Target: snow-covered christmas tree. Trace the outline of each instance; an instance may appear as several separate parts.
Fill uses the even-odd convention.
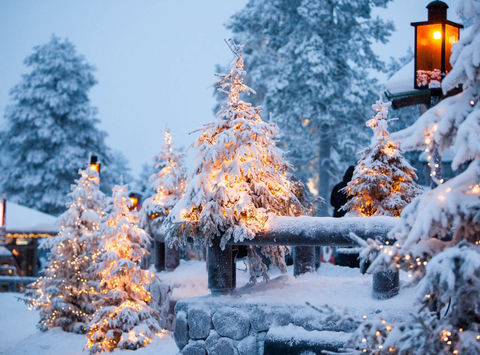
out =
[[[69,41],[52,36],[48,43],[35,47],[33,53],[25,59],[25,64],[32,70],[23,76],[21,82],[12,89],[11,94],[13,104],[7,108],[5,114],[6,124],[1,134],[2,172],[0,176],[0,184],[2,191],[13,201],[52,214],[57,215],[64,212],[70,185],[74,183],[77,171],[83,167],[85,157],[94,151],[104,162],[111,160],[105,142],[106,133],[97,128],[99,121],[96,117],[96,108],[92,107],[87,93],[96,83],[93,73],[93,67],[85,61],[84,57],[78,54],[73,44]]]
[[[344,207],[351,214],[357,214],[361,216],[372,216],[379,215],[399,217],[402,210],[408,204],[423,190],[415,181],[416,177],[415,170],[402,155],[398,145],[391,140],[388,130],[388,110],[391,104],[379,100],[371,107],[378,113],[365,124],[375,132],[371,145],[359,153],[360,157],[351,180],[345,190],[351,198]]]
[[[184,157],[183,153],[178,152],[172,145],[172,138],[170,133],[167,129],[164,134],[164,144],[159,154],[154,158],[156,162],[155,167],[158,170],[149,179],[151,186],[155,192],[154,195],[145,200],[142,209],[142,225],[146,226],[148,220],[157,219],[161,223],[165,217],[169,214],[177,202],[185,194],[186,180],[186,170],[183,163]]]
[[[92,267],[100,278],[100,298],[95,305],[98,309],[95,313],[90,324],[87,347],[91,353],[110,351],[116,348],[127,349],[136,349],[148,345],[156,335],[162,334],[162,329],[159,323],[160,313],[151,305],[152,297],[147,288],[155,278],[154,274],[140,268],[139,264],[146,251],[150,238],[137,224],[139,219],[138,212],[130,210],[131,203],[125,186],[116,186],[113,190],[113,204],[107,208],[107,213],[102,220],[97,236],[102,242],[101,246],[102,252],[98,258],[98,262]]]
[[[419,307],[416,315],[403,324],[394,325],[392,332],[380,337],[371,337],[366,339],[373,349],[393,347],[397,353],[460,354],[480,354],[480,131],[480,0],[460,0],[457,6],[458,15],[473,19],[473,24],[466,29],[460,41],[453,45],[451,60],[453,67],[442,83],[442,90],[446,93],[461,84],[464,92],[445,99],[422,115],[413,125],[391,136],[401,140],[404,149],[423,150],[430,154],[434,148],[439,150],[440,154],[450,147],[454,153],[452,167],[459,174],[445,183],[437,179],[438,186],[415,199],[402,213],[401,224],[391,233],[398,241],[394,248],[385,248],[370,268],[383,268],[385,264],[408,271],[413,280],[420,280],[417,287]]]
[[[215,241],[223,249],[227,242],[254,238],[257,233],[263,229],[270,214],[291,216],[303,213],[304,209],[296,195],[298,184],[293,182],[288,171],[290,167],[284,159],[283,153],[274,145],[277,131],[273,124],[264,122],[260,117],[261,109],[241,100],[241,95],[255,92],[244,84],[245,70],[239,47],[233,43],[232,48],[236,56],[229,73],[220,75],[217,87],[228,96],[228,102],[217,112],[218,120],[204,126],[203,130],[195,145],[198,152],[194,168],[194,175],[188,184],[185,195],[176,205],[166,220],[168,231],[167,240],[171,244],[185,244],[189,236],[209,246]],[[285,268],[284,259],[285,247],[263,247],[262,252],[281,268]],[[252,255],[257,261],[261,258],[252,249]],[[268,276],[264,267],[264,277]]]
[[[71,201],[68,210],[59,217],[59,221],[61,228],[58,235],[44,241],[43,247],[50,249],[48,265],[39,280],[32,284],[27,292],[27,301],[31,307],[40,311],[40,329],[45,330],[55,327],[61,327],[66,331],[84,333],[87,329],[90,318],[95,310],[93,303],[97,295],[97,283],[89,268],[99,255],[97,238],[92,235],[98,230],[105,201],[105,196],[99,189],[99,178],[96,170],[87,169],[80,172],[80,177],[72,187],[72,192],[68,195]]]

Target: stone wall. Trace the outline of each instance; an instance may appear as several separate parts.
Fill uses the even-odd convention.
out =
[[[281,304],[272,305],[262,304],[237,303],[234,297],[217,297],[208,296],[204,297],[194,298],[179,301],[175,308],[176,318],[174,328],[174,339],[182,355],[243,355],[264,354],[265,339],[270,328],[292,324],[307,330],[349,332],[353,331],[357,326],[353,320],[346,319],[335,313],[332,309],[327,307],[322,311],[317,311],[306,305],[304,306]]]

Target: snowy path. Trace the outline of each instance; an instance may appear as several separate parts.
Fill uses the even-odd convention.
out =
[[[58,328],[53,329],[46,332],[40,332],[35,326],[38,321],[38,313],[35,311],[29,311],[26,305],[16,300],[19,294],[13,293],[0,293],[0,355],[83,355],[89,354],[83,350],[86,343],[86,339],[84,335],[68,333],[64,332]],[[157,339],[146,348],[140,349],[136,351],[116,351],[112,354],[152,354],[173,355],[178,352],[177,348],[172,336],[166,336],[165,338]]]

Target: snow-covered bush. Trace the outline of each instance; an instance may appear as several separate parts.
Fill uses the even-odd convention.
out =
[[[99,189],[99,177],[95,170],[87,169],[80,172],[80,177],[73,186],[69,197],[71,201],[68,210],[59,217],[60,231],[58,235],[45,240],[42,246],[49,249],[48,264],[41,277],[29,287],[26,296],[27,302],[31,307],[40,311],[40,329],[45,330],[55,327],[62,327],[64,331],[79,332],[86,332],[89,321],[95,310],[93,303],[97,296],[97,284],[96,279],[88,269],[99,255],[98,240],[94,234],[98,229],[105,202],[105,196]]]
[[[254,93],[252,89],[244,84],[245,72],[241,55],[238,51],[229,73],[220,75],[217,87],[228,96],[228,102],[217,112],[218,120],[204,126],[203,130],[195,145],[198,153],[193,171],[194,175],[188,184],[184,197],[178,202],[165,221],[167,229],[167,240],[170,245],[181,245],[186,243],[189,236],[206,245],[219,242],[222,249],[230,241],[240,241],[254,238],[257,233],[262,230],[270,214],[291,216],[303,213],[304,209],[298,197],[302,187],[291,178],[288,165],[284,158],[282,151],[275,146],[276,128],[273,124],[264,122],[260,117],[261,109],[241,100],[240,95]],[[282,269],[285,269],[284,257],[287,247],[261,247],[263,253]],[[251,256],[260,262],[260,256],[252,249]],[[264,277],[268,276],[264,267]]]
[[[99,230],[95,236],[101,240],[101,253],[96,264],[92,265],[91,269],[95,271],[100,279],[100,297],[94,306],[98,308],[93,316],[89,330],[87,348],[92,353],[111,351],[116,348],[127,349],[136,349],[147,345],[152,342],[154,336],[161,334],[160,315],[155,306],[151,305],[153,299],[147,288],[155,278],[154,274],[140,268],[139,263],[146,252],[145,248],[149,242],[149,236],[137,225],[139,217],[136,211],[130,211],[131,203],[125,186],[116,186],[113,190],[113,203],[107,207],[106,214],[101,222]]]
[[[400,225],[392,231],[392,236],[398,240],[393,248],[386,247],[372,265],[371,270],[388,265],[393,268],[404,268],[417,280],[420,306],[416,314],[407,323],[398,325],[396,335],[387,336],[386,341],[401,354],[432,354],[445,353],[476,354],[480,352],[480,294],[479,290],[480,264],[479,246],[480,240],[480,107],[479,103],[480,91],[480,0],[462,0],[457,3],[459,15],[473,19],[473,25],[466,29],[460,41],[453,45],[451,60],[453,67],[442,83],[444,94],[461,84],[464,92],[445,99],[422,115],[412,126],[391,136],[395,139],[399,139],[405,149],[422,149],[429,153],[429,160],[432,165],[431,154],[436,148],[441,153],[451,147],[454,153],[452,168],[459,171],[458,175],[446,182],[433,176],[439,186],[415,199],[402,213]]]
[[[165,218],[170,212],[178,201],[184,195],[186,186],[186,170],[184,166],[184,154],[176,151],[172,144],[172,138],[170,133],[167,129],[164,134],[164,144],[159,154],[154,158],[156,162],[155,167],[157,171],[149,178],[154,194],[150,197],[146,199],[142,207],[142,220],[141,224],[144,228],[148,226],[150,221],[154,219],[157,220],[156,223],[162,223]]]
[[[374,134],[371,145],[359,153],[360,158],[354,171],[353,178],[348,184],[345,190],[351,198],[343,208],[347,210],[352,214],[357,214],[363,216],[372,216],[379,215],[399,217],[402,210],[409,203],[422,191],[421,187],[415,183],[416,176],[415,171],[402,155],[397,143],[391,141],[388,129],[388,110],[391,105],[380,100],[371,106],[378,113],[365,124],[373,129]]]

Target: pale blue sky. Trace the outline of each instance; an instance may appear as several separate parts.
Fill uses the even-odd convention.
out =
[[[245,5],[246,0],[87,0],[77,1],[55,0],[0,0],[0,117],[9,101],[8,91],[19,81],[26,69],[23,65],[23,60],[32,50],[33,46],[47,42],[52,33],[62,37],[68,37],[91,64],[97,68],[96,75],[99,82],[93,89],[90,96],[93,104],[98,107],[101,126],[109,135],[107,141],[110,146],[120,150],[126,155],[135,174],[139,171],[142,164],[150,160],[160,147],[164,128],[168,127],[173,131],[174,139],[182,145],[190,144],[196,136],[187,134],[215,117],[212,112],[214,101],[210,86],[214,81],[214,66],[218,63],[225,64],[231,60],[231,54],[223,42],[229,35],[223,25],[231,15]],[[427,16],[425,7],[429,1],[419,0],[394,0],[387,10],[377,10],[380,15],[394,20],[397,30],[387,46],[374,46],[378,53],[384,58],[402,56],[413,43],[413,31],[409,22],[424,20]],[[456,20],[453,6],[455,0],[450,0],[449,18]]]

